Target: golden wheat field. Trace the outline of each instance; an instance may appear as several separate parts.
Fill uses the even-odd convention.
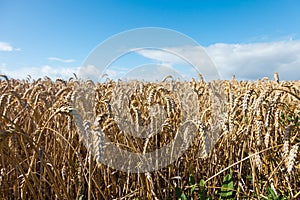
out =
[[[167,76],[162,82],[153,83],[135,81],[121,82],[107,79],[104,83],[83,82],[75,77],[67,80],[45,78],[36,80],[23,80],[9,79],[4,75],[0,76],[0,199],[7,199],[220,199],[300,199],[300,113],[300,81],[285,81],[264,79],[255,81],[224,80],[213,83],[197,80],[178,82]],[[107,136],[109,140],[124,150],[144,154],[169,144],[187,121],[195,127],[180,138],[183,144],[192,131],[195,135],[192,142],[184,153],[172,163],[158,170],[144,173],[133,173],[116,170],[99,162],[100,152],[95,133],[91,130],[89,136],[82,129],[97,130]],[[151,127],[153,133],[142,139],[125,133],[136,131],[139,127]],[[91,117],[93,124],[83,123],[80,127],[76,122],[77,113]],[[95,96],[85,97],[85,91],[76,90],[81,84],[94,92]],[[85,105],[78,97],[92,98],[90,104]],[[137,126],[119,126],[118,121],[127,119],[123,124],[130,123]],[[106,152],[114,160],[114,153]],[[147,130],[137,130],[146,135]]]

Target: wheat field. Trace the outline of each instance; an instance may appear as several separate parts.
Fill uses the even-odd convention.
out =
[[[36,80],[29,78],[25,80],[10,79],[1,74],[0,86],[0,199],[183,199],[214,199],[218,198],[249,199],[270,199],[274,198],[285,199],[300,198],[300,113],[300,81],[280,81],[276,73],[274,80],[264,79],[253,81],[224,80],[211,83],[202,79],[180,82],[168,77],[157,83],[134,81],[127,82],[107,80],[102,83],[95,83],[89,80],[84,82],[74,77],[67,80],[45,78]],[[121,149],[142,154],[153,151],[170,143],[178,134],[185,123],[190,123],[194,128],[180,136],[181,147],[186,145],[185,141],[193,131],[195,136],[182,155],[166,166],[154,171],[143,173],[134,173],[118,170],[101,163],[102,152],[99,146],[100,132]],[[76,122],[78,114],[93,121],[83,121],[79,126]],[[87,96],[85,92],[77,89],[82,85],[95,95]],[[133,132],[146,135],[144,137],[133,137]],[[106,152],[105,156],[114,159],[114,153]],[[140,130],[140,126],[150,128]],[[88,98],[90,103],[85,105]],[[126,126],[127,122],[133,126]]]

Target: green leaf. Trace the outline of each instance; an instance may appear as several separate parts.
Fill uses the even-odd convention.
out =
[[[205,200],[207,197],[207,192],[205,186],[205,181],[202,179],[201,178],[199,185],[199,191],[198,196],[200,200]]]
[[[224,177],[221,189],[221,197],[224,198],[231,198],[233,195],[233,182],[232,178],[230,174],[228,174]]]
[[[279,199],[272,188],[270,187],[268,187],[268,199],[276,200]]]
[[[175,187],[176,199],[180,199],[181,197],[181,189],[179,187]]]
[[[252,182],[252,176],[251,175],[247,175],[246,178],[247,179]]]
[[[190,194],[192,197],[192,195],[196,188],[196,185],[193,185],[191,188]]]
[[[182,200],[187,200],[187,198],[185,194],[184,193],[183,191],[180,198]]]
[[[181,200],[187,200],[187,198],[185,194],[184,195],[184,191],[183,193],[179,187],[176,187],[175,190],[176,195],[176,199]]]
[[[295,113],[295,125],[298,126],[299,126],[299,117],[298,113]]]
[[[189,183],[191,187],[190,194],[191,195],[192,195],[196,188],[196,184],[195,179],[193,175],[190,175],[189,178]]]
[[[199,185],[199,186],[204,188],[205,186],[205,181],[202,179],[201,178]]]
[[[78,199],[79,200],[83,200],[84,199],[84,195],[80,195]]]
[[[193,175],[190,175],[189,178],[189,182],[190,186],[195,185],[195,179]]]

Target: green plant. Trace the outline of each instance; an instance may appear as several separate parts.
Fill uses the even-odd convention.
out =
[[[233,198],[233,187],[234,187],[232,178],[230,174],[227,174],[223,179],[221,190],[220,197],[223,199],[228,199]]]

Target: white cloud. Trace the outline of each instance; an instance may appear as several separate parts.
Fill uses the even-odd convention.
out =
[[[116,78],[124,76],[153,77],[158,80],[163,76],[172,71],[179,74],[178,65],[187,62],[177,55],[181,55],[187,59],[190,63],[195,63],[204,67],[200,68],[205,79],[207,74],[216,72],[210,71],[212,64],[209,58],[214,62],[219,73],[222,79],[230,79],[233,73],[235,74],[237,79],[250,79],[255,80],[266,76],[272,78],[275,71],[279,72],[279,75],[282,80],[300,80],[300,74],[298,72],[300,68],[300,40],[288,40],[282,41],[264,43],[232,44],[219,43],[208,46],[204,51],[202,47],[187,47],[166,48],[160,51],[150,49],[142,50],[138,50],[137,53],[142,56],[154,60],[155,67],[146,69],[145,65],[139,65],[136,69],[119,67],[112,67],[106,71],[110,78]],[[15,69],[8,67],[10,65],[2,63],[0,66],[0,72],[15,78],[25,79],[29,73],[33,78],[40,78],[47,76],[54,78],[60,78],[67,79],[73,76],[73,73],[78,74],[80,78],[86,79],[90,79],[98,81],[101,79],[102,72],[93,65],[78,68],[74,67],[55,67],[48,65],[40,67],[23,68]],[[0,51],[12,51],[17,50],[7,43],[0,42]],[[58,61],[66,63],[75,61],[71,59],[66,60],[55,57],[50,57],[49,60]],[[209,56],[205,55],[206,51]],[[164,67],[157,67],[160,65]]]
[[[136,80],[153,81],[153,82],[161,80],[165,77],[169,75],[172,75],[174,79],[179,78],[180,80],[184,80],[185,76],[185,75],[179,72],[169,63],[148,63],[129,68],[116,66],[113,66],[105,70],[106,71],[102,74],[106,74],[105,78],[114,79],[114,80],[118,79],[125,80]]]
[[[48,60],[52,61],[56,61],[66,63],[71,63],[76,61],[73,59],[64,59],[56,57],[48,57]]]
[[[107,69],[106,72],[106,74],[109,76],[107,77],[111,79],[115,79],[119,78],[120,72],[116,70]]]
[[[52,67],[48,65],[46,65],[41,68],[40,69],[41,73],[47,75],[52,78],[60,78],[67,79],[73,76],[73,73],[75,73],[79,70],[78,69],[77,67]]]
[[[87,65],[89,66],[84,66],[80,67],[78,71],[78,75],[81,79],[85,80],[90,79],[96,81],[100,81],[102,74],[102,72],[97,68],[93,65]]]
[[[21,51],[21,48],[15,48],[10,44],[6,42],[1,42],[0,40],[0,51],[8,51],[6,52],[14,51]]]
[[[174,65],[186,62],[176,55],[181,55],[194,65],[199,65],[198,69],[204,76],[205,79],[207,75],[212,75],[217,72],[213,68],[211,61],[215,64],[216,68],[222,79],[230,79],[233,73],[235,74],[237,79],[250,79],[254,80],[266,77],[272,78],[275,71],[277,71],[282,79],[287,80],[300,80],[300,74],[298,72],[300,68],[300,40],[293,40],[289,39],[289,40],[273,42],[263,43],[237,44],[233,44],[219,43],[211,45],[205,48],[205,50],[201,47],[188,47],[166,48],[161,51],[155,50],[141,50],[137,51],[140,55],[162,63],[166,62],[173,66]],[[205,57],[207,52],[209,58]],[[173,52],[173,55],[167,52]]]
[[[113,66],[105,70],[103,74],[107,74],[107,77],[111,79],[118,79],[125,75],[126,75],[126,74],[130,69],[128,68],[116,66]]]
[[[77,67],[52,67],[48,65],[47,65],[40,67],[30,67],[13,69],[8,67],[7,65],[2,64],[0,67],[0,72],[13,78],[18,79],[25,79],[29,75],[34,79],[42,78],[46,76],[47,76],[53,79],[60,78],[67,80],[71,77],[73,77],[73,73],[77,73],[78,69]]]
[[[238,79],[257,79],[265,77],[269,77],[272,78],[275,71],[279,72],[280,78],[287,80],[300,80],[300,74],[298,73],[300,65],[300,41],[290,40],[288,41],[284,41],[264,43],[240,44],[225,44],[221,43],[212,45],[206,48],[209,55],[215,63],[219,71],[223,76],[223,78],[230,78],[233,73],[235,74]]]
[[[180,57],[173,53],[173,54],[171,53],[169,49],[156,50],[154,49],[145,49],[141,50],[135,51],[139,54],[147,58],[148,58],[159,61],[166,63],[180,63],[184,62]]]
[[[4,42],[0,42],[0,51],[13,51],[13,47],[8,43]]]
[[[150,64],[146,64],[138,66],[135,67],[126,73],[121,76],[120,75],[122,74],[117,74],[119,75],[121,79],[128,80],[137,80],[150,81],[154,82],[156,81],[160,81],[165,77],[169,75],[173,76],[173,78],[183,80],[184,76],[176,70],[171,65],[167,63],[163,64],[159,64],[151,63]]]
[[[137,53],[147,58],[157,61],[161,63],[168,64],[173,67],[176,65],[180,65],[183,67],[177,67],[178,72],[187,77],[198,77],[197,73],[191,76],[187,75],[183,72],[188,70],[187,67],[191,68],[194,70],[196,69],[200,73],[202,73],[207,80],[218,79],[219,75],[217,70],[214,65],[214,64],[207,54],[204,48],[200,46],[182,46],[180,47],[166,48],[159,50],[150,50],[146,49],[142,50],[138,50]]]

